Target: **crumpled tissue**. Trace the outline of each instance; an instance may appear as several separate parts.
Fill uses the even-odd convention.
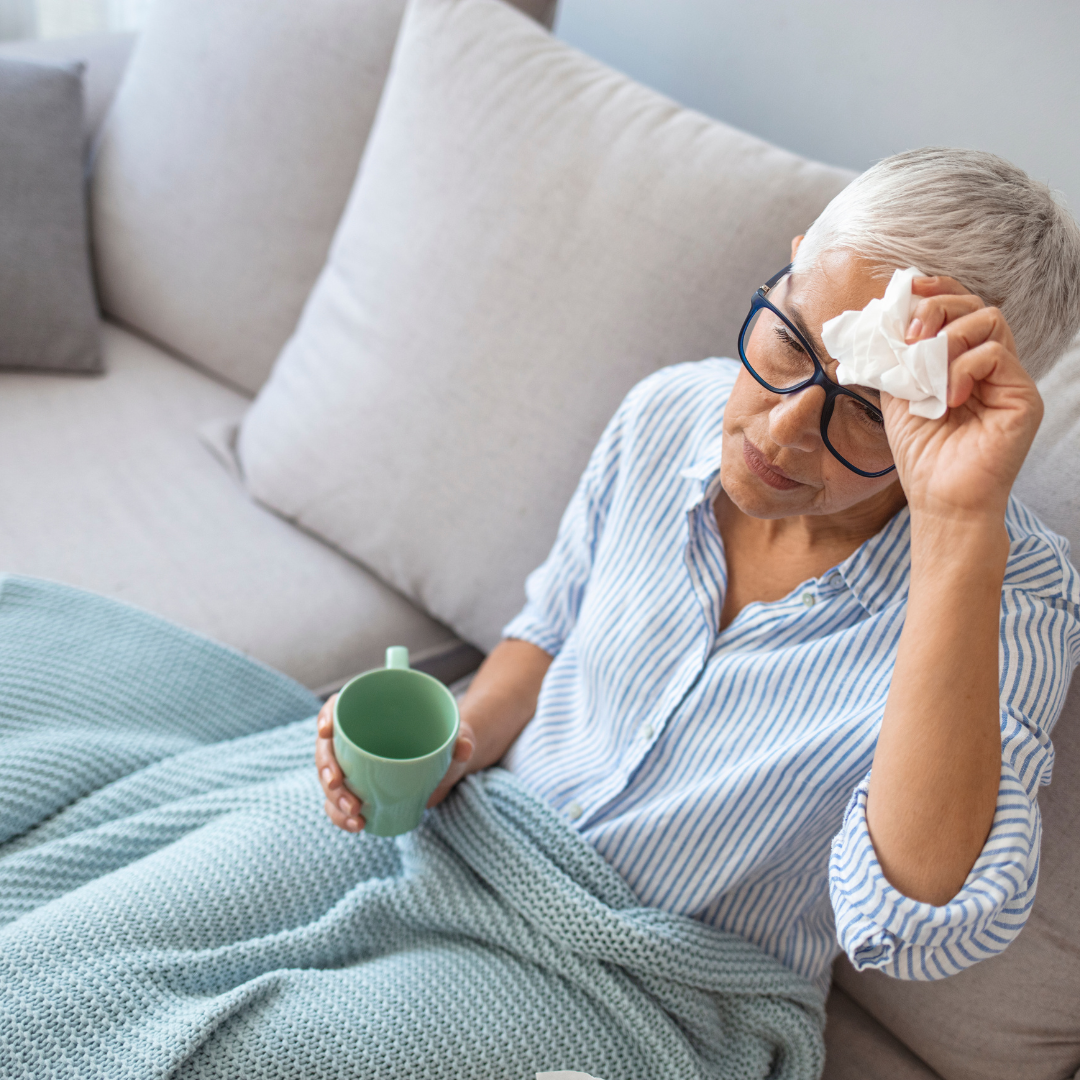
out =
[[[589,1074],[577,1071],[563,1071],[545,1072],[540,1072],[536,1073],[536,1080],[598,1080],[598,1078],[593,1077]]]
[[[840,385],[860,385],[880,390],[909,401],[909,413],[936,420],[945,414],[948,382],[948,345],[944,329],[937,336],[908,345],[904,339],[912,314],[920,299],[912,295],[911,287],[914,276],[924,276],[917,268],[895,270],[883,297],[873,299],[860,311],[846,311],[823,324],[821,336],[829,355],[839,361],[835,376]]]

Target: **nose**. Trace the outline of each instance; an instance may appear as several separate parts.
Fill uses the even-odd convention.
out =
[[[769,435],[776,445],[809,453],[818,451],[823,445],[820,433],[821,412],[825,399],[825,391],[815,385],[799,392],[785,395],[776,395],[776,400],[769,413]]]

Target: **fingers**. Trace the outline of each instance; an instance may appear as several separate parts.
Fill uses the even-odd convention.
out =
[[[914,278],[912,282],[912,294],[918,296],[929,297],[947,294],[972,295],[969,290],[953,278],[945,276],[920,276]]]
[[[360,818],[360,802],[357,796],[344,786],[344,777],[334,756],[332,739],[319,737],[316,743],[316,765],[318,770],[320,784],[328,804],[333,806],[340,813],[342,820],[346,818]]]
[[[315,759],[319,774],[320,782],[328,795],[343,784],[344,777],[334,755],[332,738],[320,735],[316,739]]]
[[[427,807],[433,807],[442,801],[452,789],[469,771],[468,765],[475,751],[475,740],[469,727],[462,722],[449,768],[443,779],[427,802]]]
[[[966,351],[950,366],[947,405],[951,408],[957,408],[967,403],[978,385],[982,384],[978,397],[993,406],[995,394],[1001,403],[1020,400],[1014,392],[1019,390],[1023,398],[1038,403],[1038,394],[1033,382],[1010,351],[998,341],[986,341],[974,348]]]
[[[949,346],[949,359],[951,363],[964,353],[990,341],[998,342],[1012,356],[1018,367],[1020,362],[1016,358],[1016,348],[1011,330],[998,309],[993,307],[983,307],[966,315],[962,315],[947,325],[946,334]]]
[[[334,694],[324,703],[319,712],[317,719],[317,726],[319,737],[332,737],[333,731],[333,711],[335,702],[338,695]]]
[[[324,804],[324,811],[331,821],[338,827],[348,832],[357,833],[363,829],[365,822],[362,816],[356,815],[348,815],[343,812],[328,799]]]
[[[351,832],[359,832],[364,826],[364,820],[360,812],[360,800],[344,786],[344,776],[333,752],[333,706],[336,694],[323,705],[318,716],[317,725],[318,736],[316,741],[315,758],[320,782],[325,798],[324,811],[337,826]]]
[[[474,751],[474,743],[470,733],[462,731],[456,741],[454,750],[452,760],[463,763],[468,761],[471,758]]]
[[[982,308],[982,301],[974,295],[961,295],[949,294],[923,299],[915,308],[906,333],[906,341],[910,343],[935,336],[944,326],[963,316]]]

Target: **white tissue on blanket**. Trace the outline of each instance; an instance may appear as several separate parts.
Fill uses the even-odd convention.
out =
[[[860,311],[846,311],[822,325],[822,340],[830,356],[840,361],[836,373],[837,382],[843,385],[861,385],[885,391],[896,397],[909,400],[909,413],[930,419],[938,419],[945,414],[948,379],[948,344],[943,330],[935,337],[908,345],[904,339],[913,312],[919,301],[911,292],[912,279],[923,274],[912,267],[894,272],[883,298],[874,298]]]
[[[536,1073],[536,1080],[596,1080],[598,1079],[584,1073],[575,1071],[557,1071],[553,1072]]]

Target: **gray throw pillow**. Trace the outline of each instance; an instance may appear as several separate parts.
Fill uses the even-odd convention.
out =
[[[99,323],[91,276],[83,156],[84,147],[82,81],[79,67],[61,67],[0,58],[0,367],[100,371]]]

